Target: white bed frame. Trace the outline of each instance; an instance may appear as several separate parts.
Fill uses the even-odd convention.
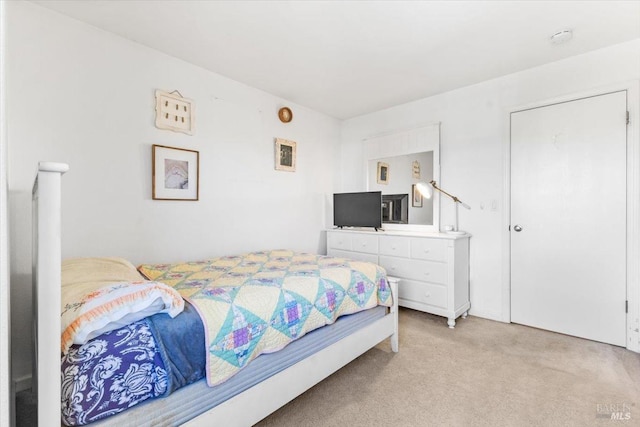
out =
[[[60,345],[61,267],[61,176],[70,168],[64,163],[40,162],[36,179],[33,188],[33,323],[36,348],[34,358],[34,377],[33,386],[38,398],[38,420],[40,427],[60,425],[61,413]],[[250,426],[262,419],[390,336],[393,352],[398,352],[398,279],[389,278],[394,302],[387,315],[365,327],[211,409],[184,424],[188,426],[209,426],[220,420],[225,420],[225,426]],[[148,423],[151,414],[145,413],[141,419]],[[132,408],[132,417],[141,416]]]

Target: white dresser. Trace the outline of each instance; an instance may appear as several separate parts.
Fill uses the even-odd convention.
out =
[[[364,231],[331,229],[327,231],[327,255],[348,258],[377,263],[386,269],[388,275],[399,278],[399,305],[410,308],[446,317],[450,328],[455,327],[455,320],[460,316],[466,317],[470,307],[469,294],[469,235],[460,236],[441,233],[426,233],[391,231]]]

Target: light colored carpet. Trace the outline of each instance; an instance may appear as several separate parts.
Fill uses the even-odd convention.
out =
[[[500,323],[473,317],[459,320],[454,331],[446,327],[446,319],[407,309],[400,309],[400,353],[392,354],[388,341],[382,343],[259,423],[258,427],[377,426],[543,426],[640,425],[640,355],[621,348],[518,325]],[[611,421],[610,409],[622,412],[621,417],[631,416],[628,421]]]

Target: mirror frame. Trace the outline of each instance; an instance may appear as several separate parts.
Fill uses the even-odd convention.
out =
[[[367,191],[370,191],[368,178],[370,161],[391,157],[413,154],[422,152],[433,151],[433,180],[440,182],[440,122],[426,126],[403,131],[397,131],[381,134],[363,139],[365,181]],[[397,224],[383,223],[383,229],[392,231],[440,232],[440,193],[434,190],[433,199],[433,225],[419,224]]]

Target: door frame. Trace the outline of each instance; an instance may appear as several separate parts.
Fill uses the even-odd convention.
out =
[[[521,105],[505,108],[503,114],[505,121],[503,141],[503,212],[501,237],[503,250],[502,257],[502,321],[511,323],[511,246],[509,229],[511,217],[511,114],[522,111],[627,90],[627,106],[630,121],[627,127],[627,199],[626,288],[628,307],[626,319],[626,348],[640,354],[640,81],[635,80],[579,92]]]
[[[15,425],[14,394],[11,367],[11,325],[9,275],[8,215],[7,201],[8,197],[7,178],[7,159],[8,146],[7,142],[6,79],[7,30],[6,25],[8,21],[7,14],[7,8],[5,2],[0,2],[0,425]]]

